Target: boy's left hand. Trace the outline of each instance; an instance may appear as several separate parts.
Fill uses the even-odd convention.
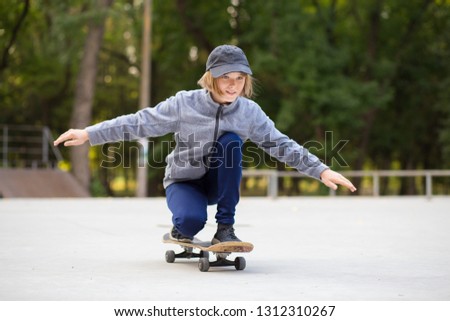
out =
[[[332,190],[337,190],[337,184],[348,188],[351,192],[355,192],[356,190],[355,186],[346,178],[342,175],[330,169],[326,169],[326,170],[322,172],[320,176],[323,183],[330,188],[334,189]]]

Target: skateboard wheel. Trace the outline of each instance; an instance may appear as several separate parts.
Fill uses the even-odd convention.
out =
[[[167,250],[165,254],[165,258],[167,263],[173,263],[175,260],[175,252],[172,250]]]
[[[235,260],[235,266],[236,270],[244,270],[246,266],[246,262],[244,257],[237,257]]]
[[[200,259],[198,265],[200,271],[205,272],[207,272],[208,271],[210,266],[209,261],[207,258],[203,257],[201,258]]]

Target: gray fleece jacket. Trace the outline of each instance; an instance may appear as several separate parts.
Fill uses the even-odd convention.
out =
[[[166,158],[167,163],[164,181],[164,188],[177,181],[183,181],[201,178],[207,171],[205,159],[209,153],[214,142],[225,132],[232,132],[236,134],[244,141],[248,139],[254,142],[261,149],[288,165],[309,176],[320,179],[320,175],[327,167],[315,156],[309,153],[307,149],[301,146],[276,129],[273,122],[254,101],[241,97],[237,98],[234,102],[228,105],[220,105],[213,100],[209,92],[203,89],[188,91],[181,91],[153,108],[146,108],[134,114],[122,116],[93,125],[86,128],[91,145],[148,137],[158,137],[173,132],[176,144],[175,148]]]

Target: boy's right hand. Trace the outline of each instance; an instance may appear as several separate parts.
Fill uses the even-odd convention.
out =
[[[56,146],[63,142],[64,142],[64,146],[75,146],[80,145],[84,143],[89,140],[88,134],[86,130],[82,129],[70,129],[64,133],[59,136],[54,142],[54,146]]]

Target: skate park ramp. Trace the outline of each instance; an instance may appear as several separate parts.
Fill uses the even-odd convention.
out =
[[[0,197],[5,198],[28,198],[71,197],[89,197],[89,195],[70,173],[61,171],[56,169],[34,169],[23,168],[19,169],[0,169]]]
[[[165,263],[166,250],[182,251],[180,246],[162,243],[162,236],[171,229],[171,216],[164,198],[142,198],[0,199],[0,300],[69,300],[150,301],[207,300],[278,301],[317,300],[450,301],[450,197],[438,197],[428,200],[424,197],[314,197],[281,197],[277,199],[243,197],[238,205],[235,228],[238,237],[255,245],[251,253],[243,254],[247,262],[246,270],[238,271],[231,267],[211,268],[209,272],[199,272],[196,259]],[[197,237],[203,240],[210,240],[216,229],[214,215],[215,207],[208,207],[209,221]]]

